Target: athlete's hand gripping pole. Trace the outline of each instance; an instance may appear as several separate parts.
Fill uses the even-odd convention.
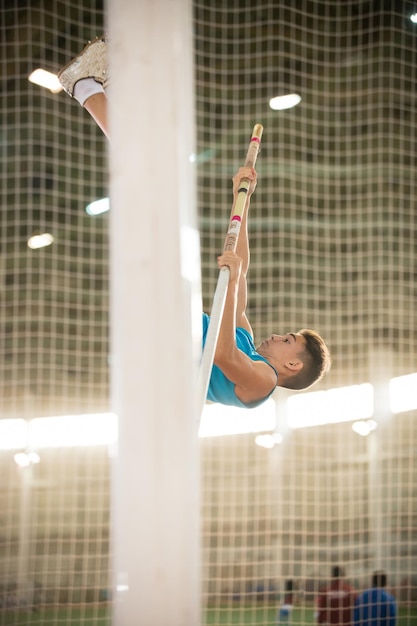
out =
[[[205,403],[220,329],[227,292],[230,272],[228,267],[223,267],[220,271],[214,296],[209,325],[197,382],[197,405],[200,417]],[[241,179],[233,212],[231,216],[223,250],[236,250],[242,219],[246,210],[248,190],[251,182],[247,179]],[[245,166],[250,167],[255,167],[263,131],[263,126],[256,123],[253,130],[246,157]]]

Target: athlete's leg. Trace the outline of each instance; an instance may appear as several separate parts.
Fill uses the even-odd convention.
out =
[[[59,81],[66,92],[78,101],[90,114],[108,138],[107,111],[107,101],[104,90],[108,82],[107,42],[102,38],[96,38],[85,47],[82,52],[69,62],[58,74]]]
[[[85,101],[83,106],[87,110],[98,125],[107,137],[109,138],[108,128],[107,111],[107,98],[104,92],[100,92],[91,96]]]

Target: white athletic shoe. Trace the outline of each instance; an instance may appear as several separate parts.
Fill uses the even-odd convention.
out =
[[[108,84],[107,41],[102,37],[96,37],[93,41],[89,42],[81,52],[64,67],[59,71],[57,76],[62,86],[66,93],[73,97],[74,86],[79,80],[87,78],[92,78],[103,85],[105,89]]]

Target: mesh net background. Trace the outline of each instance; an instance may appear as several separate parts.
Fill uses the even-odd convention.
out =
[[[331,345],[334,365],[317,390],[370,382],[387,386],[389,378],[417,372],[416,277],[416,27],[409,19],[413,3],[364,1],[194,0],[198,202],[202,255],[204,308],[209,312],[217,278],[216,255],[221,251],[231,204],[231,177],[243,161],[253,124],[262,123],[265,129],[257,165],[259,180],[250,215],[251,261],[248,314],[257,338],[306,327],[316,328]],[[103,3],[2,0],[0,18],[1,81],[0,346],[0,414],[3,419],[109,411],[108,313],[108,214],[93,218],[84,213],[87,202],[108,195],[107,144],[87,113],[63,93],[53,94],[27,81],[30,72],[40,66],[54,73],[105,28]],[[202,527],[203,600],[206,623],[275,624],[286,581],[293,580],[295,605],[292,620],[303,625],[314,622],[314,598],[335,564],[345,567],[347,579],[359,590],[368,585],[374,565],[382,563],[401,609],[401,625],[416,623],[417,573],[416,410],[390,416],[370,438],[359,437],[348,422],[288,432],[281,445],[268,450],[255,445],[253,435],[200,439],[202,467]],[[45,450],[28,483],[17,470],[12,451],[0,451],[0,624],[27,624],[18,590],[24,562],[31,602],[42,608],[35,623],[106,623],[109,611],[109,458],[104,448]],[[303,100],[295,109],[276,112],[268,107],[270,97],[297,92]],[[27,240],[34,232],[52,232],[55,243],[45,249],[29,250]]]

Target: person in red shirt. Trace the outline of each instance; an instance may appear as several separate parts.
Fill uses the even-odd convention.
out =
[[[351,626],[353,618],[353,611],[357,594],[353,587],[344,582],[344,572],[342,568],[335,565],[332,569],[332,580],[330,585],[320,591],[317,600],[317,607],[316,618],[317,624],[322,624],[336,626]]]

